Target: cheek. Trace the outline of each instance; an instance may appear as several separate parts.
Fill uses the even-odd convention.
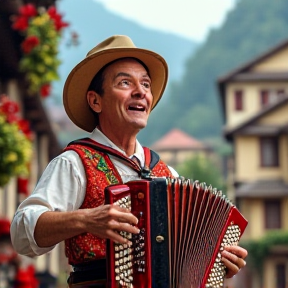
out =
[[[150,106],[150,111],[153,103],[153,97],[151,93],[150,93],[148,97],[147,96],[147,100]]]

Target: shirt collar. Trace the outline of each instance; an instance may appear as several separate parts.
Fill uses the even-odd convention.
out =
[[[125,151],[124,151],[114,144],[106,135],[102,133],[99,129],[95,128],[91,134],[90,138],[99,143],[112,148],[120,152],[125,155],[126,155]],[[142,168],[144,165],[144,152],[143,148],[137,139],[136,138],[136,143],[135,152],[132,156],[128,157],[131,159],[134,155],[140,162]]]

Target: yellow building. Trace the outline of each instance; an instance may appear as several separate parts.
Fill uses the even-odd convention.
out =
[[[249,250],[248,264],[243,273],[237,287],[254,288],[288,288],[288,282],[288,39],[270,50],[218,80],[218,86],[225,118],[224,136],[234,146],[233,167],[229,179],[232,179],[230,188],[241,211],[249,222],[247,229],[242,239],[243,243],[253,243],[253,249]],[[260,257],[262,248],[268,250]]]

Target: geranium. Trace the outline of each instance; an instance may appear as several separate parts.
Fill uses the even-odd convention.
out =
[[[38,37],[34,36],[30,36],[28,37],[22,42],[21,47],[23,51],[25,54],[29,54],[33,48],[34,49],[37,45],[39,45],[40,42]]]
[[[28,121],[20,118],[18,114],[19,108],[16,102],[10,100],[8,96],[2,94],[0,97],[0,187],[1,187],[8,183],[11,177],[18,176],[27,178],[29,172],[28,165],[32,156],[32,144],[31,140],[32,136]]]
[[[28,4],[21,7],[20,7],[19,11],[19,15],[15,17],[14,22],[12,26],[13,29],[23,31],[27,29],[29,24],[29,18],[37,15],[37,11],[33,4]]]
[[[51,85],[49,84],[45,84],[41,87],[40,91],[40,95],[43,97],[46,97],[50,95],[51,89]]]
[[[61,63],[58,57],[58,46],[61,36],[62,29],[68,26],[69,24],[63,21],[62,16],[53,5],[47,10],[40,8],[37,10],[33,4],[26,4],[19,9],[19,14],[14,17],[14,21],[12,27],[24,35],[24,39],[21,45],[23,55],[20,61],[20,68],[25,74],[29,84],[29,92],[33,94],[39,92],[41,96],[46,97],[50,94],[50,90],[51,82],[59,79],[58,72],[58,67]]]

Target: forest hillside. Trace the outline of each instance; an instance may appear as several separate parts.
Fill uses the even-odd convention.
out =
[[[172,128],[178,128],[199,139],[211,141],[222,137],[221,128],[223,124],[223,112],[220,106],[220,99],[216,84],[217,79],[257,56],[288,38],[288,0],[239,0],[236,4],[234,9],[228,13],[222,27],[211,31],[206,41],[193,52],[186,62],[184,74],[181,80],[170,83],[170,88],[165,100],[152,113],[147,128],[140,132],[140,139],[143,144],[149,145],[155,141]]]

